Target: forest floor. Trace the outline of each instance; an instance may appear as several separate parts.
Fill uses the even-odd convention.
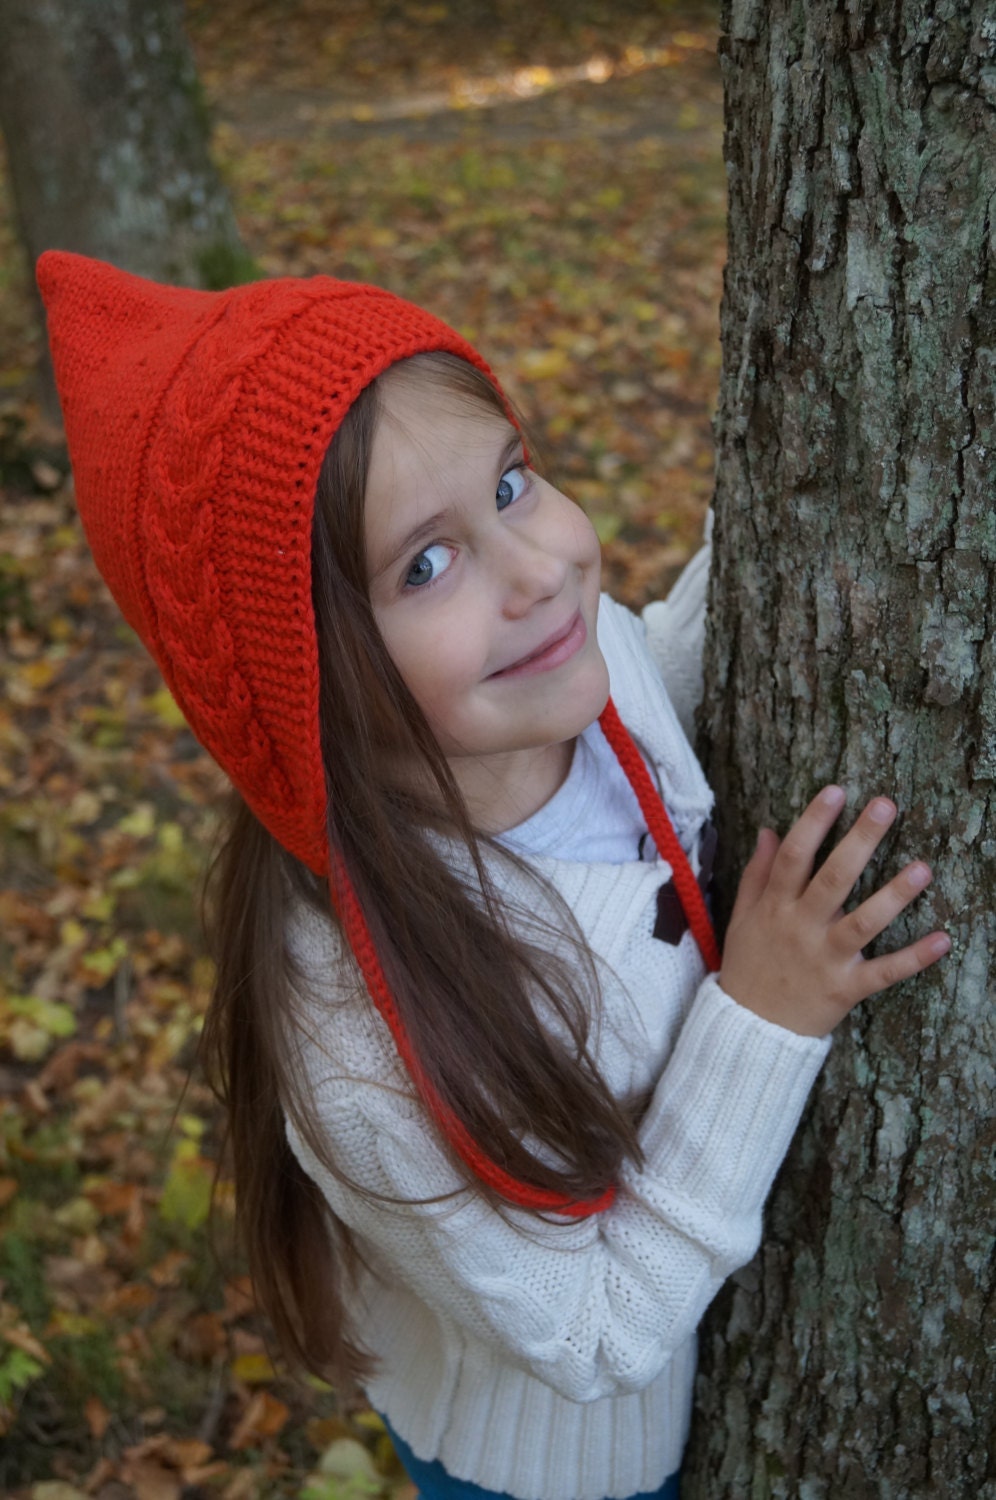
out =
[[[0,1134],[0,1491],[19,1500],[266,1500],[357,1500],[364,1495],[412,1496],[375,1416],[359,1408],[337,1411],[326,1388],[291,1382],[270,1348],[243,1272],[226,1248],[232,1193],[223,1183],[211,1231],[207,1205],[218,1156],[218,1118],[192,1060],[211,981],[194,898],[217,831],[222,784],[106,592],[81,538],[64,449],[25,396],[39,338],[7,202],[0,196]],[[528,420],[545,473],[585,505],[604,542],[606,586],[632,606],[666,590],[697,543],[712,484],[711,414],[719,375],[718,308],[725,251],[721,100],[713,7],[632,1],[534,6],[522,0],[453,0],[407,5],[381,0],[188,0],[188,25],[216,126],[215,146],[247,245],[265,275],[326,272],[385,285],[433,309],[481,347]]]

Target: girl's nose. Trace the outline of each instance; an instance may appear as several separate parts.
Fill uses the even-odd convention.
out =
[[[511,619],[525,614],[537,603],[556,596],[564,587],[570,567],[567,559],[535,537],[531,538],[523,532],[506,531],[502,539],[503,544],[501,561],[504,613]]]

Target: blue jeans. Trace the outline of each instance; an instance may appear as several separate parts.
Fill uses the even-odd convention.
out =
[[[485,1489],[471,1482],[458,1479],[450,1475],[438,1460],[428,1461],[420,1460],[384,1419],[386,1427],[398,1457],[412,1481],[418,1488],[420,1500],[509,1500],[509,1497]],[[673,1474],[667,1478],[659,1490],[632,1497],[632,1500],[679,1500],[679,1474]]]

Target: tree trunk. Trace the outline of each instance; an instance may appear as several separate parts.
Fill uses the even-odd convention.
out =
[[[723,24],[730,246],[722,322],[724,370],[718,417],[717,554],[711,588],[703,744],[722,819],[721,887],[727,904],[761,821],[783,830],[824,782],[846,785],[852,811],[877,791],[895,798],[902,815],[874,869],[876,884],[914,856],[935,868],[935,885],[888,934],[888,948],[941,924],[953,937],[953,953],[918,981],[866,1002],[842,1028],[772,1199],[762,1253],[724,1290],[703,1326],[697,1412],[682,1491],[687,1500],[996,1497],[996,1022],[988,971],[995,941],[996,660],[996,17],[990,0],[725,0]]]
[[[207,118],[191,54],[183,31],[181,0],[2,0],[0,7],[0,126],[5,137],[17,219],[31,266],[45,248],[56,247],[101,257],[126,270],[184,284],[217,287],[242,279],[252,266],[241,242],[228,197],[209,158]]]

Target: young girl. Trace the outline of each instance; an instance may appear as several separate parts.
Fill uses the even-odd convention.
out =
[[[425,1499],[498,1493],[526,1500],[672,1496],[690,1418],[697,1324],[721,1282],[758,1248],[762,1206],[837,1024],[857,1001],[922,969],[948,949],[943,933],[867,962],[861,952],[931,879],[924,864],[911,864],[846,917],[841,907],[897,812],[884,796],[872,801],[814,876],[814,857],[846,801],[841,788],[821,790],[783,841],[765,829],[743,875],[721,965],[703,895],[711,862],[711,796],[664,685],[672,681],[687,717],[698,646],[694,597],[635,616],[600,595],[598,543],[584,514],[533,470],[513,413],[479,355],[447,326],[386,292],[327,279],[279,280],[212,294],[157,286],[82,257],[50,252],[38,263],[81,512],[98,565],[197,733],[240,793],[216,888],[217,987],[205,1043],[230,1113],[239,1207],[257,1290],[291,1358],[337,1380],[360,1379]]]

